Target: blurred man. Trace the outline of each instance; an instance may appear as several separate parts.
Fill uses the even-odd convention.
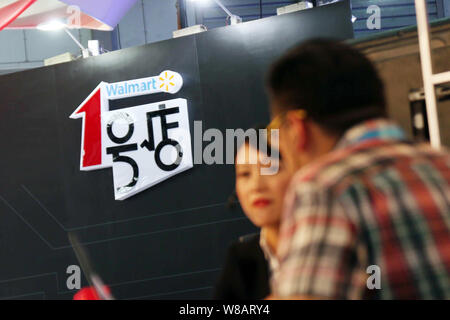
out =
[[[393,299],[450,299],[450,154],[436,151],[427,146],[415,147],[407,141],[403,132],[396,124],[386,119],[383,85],[372,64],[361,54],[347,45],[323,40],[316,40],[305,43],[291,51],[274,65],[268,77],[268,82],[274,119],[269,127],[280,129],[280,151],[291,171],[296,172],[291,185],[282,222],[278,254],[281,261],[280,275],[273,280],[274,295],[278,298],[296,298],[355,299],[370,298]]]

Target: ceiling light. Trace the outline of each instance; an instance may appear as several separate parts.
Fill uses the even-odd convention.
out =
[[[50,21],[39,24],[36,28],[39,30],[44,31],[54,31],[61,30],[67,27],[67,24],[65,23],[61,20],[50,20]]]

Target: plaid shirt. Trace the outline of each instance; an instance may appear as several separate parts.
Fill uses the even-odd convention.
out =
[[[317,162],[302,169],[295,175],[286,199],[286,206],[282,221],[278,252],[282,264],[278,277],[272,279],[273,291],[278,297],[300,295],[336,299],[357,299],[370,298],[393,299],[450,299],[450,154],[433,150],[429,146],[415,147],[407,143],[401,130],[396,125],[386,120],[380,119],[367,122],[350,129],[344,136],[333,152]],[[379,266],[381,289],[369,289],[368,284],[374,283],[373,272],[368,266]]]

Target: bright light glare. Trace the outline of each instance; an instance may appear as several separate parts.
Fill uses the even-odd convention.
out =
[[[37,28],[38,30],[47,31],[53,31],[60,30],[66,27],[67,25],[63,22],[60,20],[50,20],[52,21],[45,22],[38,25]]]

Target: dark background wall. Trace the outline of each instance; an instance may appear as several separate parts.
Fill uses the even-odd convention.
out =
[[[156,75],[168,68],[183,75],[185,85],[177,95],[188,100],[190,122],[201,119],[204,128],[247,128],[255,123],[267,121],[269,117],[263,82],[264,75],[268,65],[288,48],[311,37],[332,37],[343,40],[353,37],[348,1],[320,8],[257,21],[242,25],[216,29],[206,33],[114,52],[101,56],[71,63],[17,73],[0,77],[0,257],[0,298],[53,299],[71,299],[74,293],[66,288],[66,267],[78,263],[67,239],[68,231],[76,232],[89,253],[96,268],[116,297],[121,299],[144,298],[155,299],[208,298],[222,265],[226,248],[231,241],[256,230],[239,210],[231,211],[224,207],[235,183],[233,166],[216,165],[212,166],[200,165],[122,202],[114,201],[111,169],[87,172],[79,171],[81,122],[69,119],[70,115],[101,81],[113,82]]]
[[[353,26],[356,39],[357,38],[380,32],[401,28],[408,26],[415,25],[416,21],[414,0],[351,0],[352,8],[352,14],[358,18]],[[244,21],[249,21],[275,15],[277,8],[298,2],[298,0],[222,0],[234,14],[240,15]],[[201,22],[209,28],[213,28],[225,25],[226,18],[225,13],[212,2],[210,3],[197,6],[197,22]],[[426,0],[430,20],[434,20],[445,16],[444,3],[447,0]],[[372,30],[367,29],[367,19],[371,14],[367,12],[367,8],[372,5],[377,5],[381,11],[381,28]],[[331,0],[316,0],[317,4],[326,3],[333,1]],[[184,0],[189,4],[190,0]]]

